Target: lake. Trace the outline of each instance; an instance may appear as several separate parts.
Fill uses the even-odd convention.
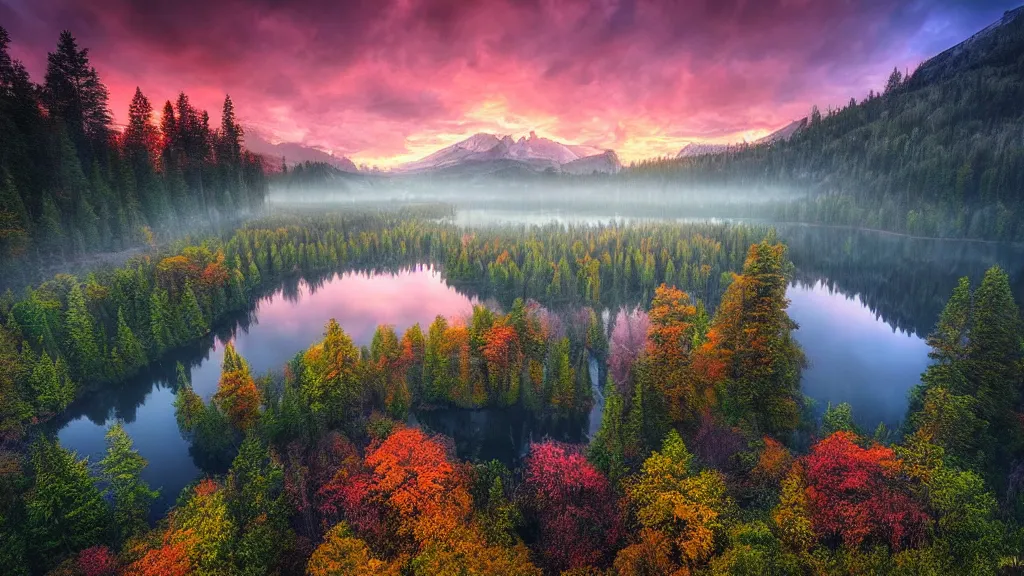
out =
[[[1024,258],[1019,248],[970,243],[924,241],[877,233],[795,227],[779,229],[796,267],[796,281],[789,287],[790,315],[801,326],[795,334],[810,361],[801,381],[804,393],[815,401],[815,412],[820,415],[829,403],[850,402],[859,425],[870,433],[879,422],[897,428],[906,413],[907,394],[929,362],[923,335],[928,333],[958,277],[965,274],[976,281],[990,264],[999,263],[1009,270],[1019,299]],[[162,488],[161,500],[153,508],[156,515],[172,505],[181,489],[200,475],[176,426],[173,405],[174,364],[179,360],[188,367],[195,391],[208,400],[216,390],[225,341],[231,340],[256,374],[281,369],[290,358],[321,338],[325,322],[334,317],[358,346],[368,345],[378,324],[391,324],[400,333],[416,322],[425,328],[438,314],[450,317],[469,315],[476,300],[447,285],[441,273],[429,267],[418,267],[395,274],[342,273],[311,286],[301,280],[261,300],[252,313],[116,390],[102,392],[73,407],[58,434],[62,444],[95,462],[103,457],[105,431],[115,419],[122,419],[138,450],[150,463],[143,476],[152,486]],[[462,458],[499,459],[512,463],[526,452],[530,442],[547,436],[581,443],[598,428],[602,404],[599,397],[595,409],[575,422],[544,423],[519,410],[442,410],[413,415],[411,422],[454,437],[457,451]]]

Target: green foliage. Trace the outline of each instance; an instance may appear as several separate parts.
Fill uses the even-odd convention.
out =
[[[117,541],[121,542],[148,529],[148,519],[149,509],[158,492],[151,490],[146,482],[141,478],[141,474],[147,463],[134,448],[131,439],[124,430],[123,425],[119,422],[110,428],[106,435],[107,453],[104,459],[99,463],[106,486],[106,492],[113,503],[113,526],[117,532]]]
[[[35,481],[25,497],[28,540],[33,559],[38,566],[51,567],[63,556],[103,542],[107,533],[110,520],[109,511],[91,477],[85,460],[78,460],[73,454],[55,442],[41,435],[31,446],[31,464]]]
[[[822,437],[828,436],[835,432],[844,431],[861,434],[853,419],[852,408],[848,403],[843,402],[835,406],[829,404],[823,416],[821,430]]]
[[[624,476],[627,471],[625,454],[624,425],[624,409],[623,400],[610,376],[604,390],[605,401],[600,428],[590,443],[587,455],[588,459],[597,469],[601,471],[616,485]]]

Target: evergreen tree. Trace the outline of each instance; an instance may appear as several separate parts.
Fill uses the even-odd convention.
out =
[[[86,460],[78,460],[73,453],[61,447],[56,441],[40,436],[33,444],[30,451],[32,468],[34,473],[34,484],[26,496],[29,542],[37,565],[45,569],[53,566],[60,558],[103,542],[109,523],[109,511],[89,472]]]
[[[195,432],[204,413],[206,407],[201,397],[193,390],[191,382],[186,373],[183,365],[179,362],[176,366],[176,395],[174,405],[176,418],[179,430],[183,437],[191,437]]]
[[[1012,295],[1007,274],[997,266],[987,271],[982,282],[974,296],[975,302],[965,369],[967,379],[975,388],[971,392],[977,399],[977,414],[981,420],[988,423],[986,454],[993,470],[1005,472],[1013,456],[1022,447],[1022,425],[1016,413],[1020,401],[1022,381],[1021,368],[1022,349],[1020,313]]]
[[[118,308],[117,338],[116,351],[119,359],[123,367],[122,375],[130,375],[135,373],[146,364],[147,360],[144,348],[135,336],[125,319],[123,309]]]
[[[70,363],[75,373],[87,378],[93,378],[102,373],[102,358],[93,319],[86,305],[83,293],[78,282],[74,281],[68,294],[65,324],[68,336],[68,348],[70,355]]]
[[[199,338],[209,332],[205,317],[200,307],[197,299],[190,283],[186,283],[185,289],[182,293],[178,316],[180,324],[184,329],[184,333],[177,336],[176,342],[187,342]]]
[[[61,120],[66,127],[78,151],[82,164],[90,165],[108,135],[111,117],[108,107],[108,91],[100,81],[95,69],[89,64],[88,49],[79,49],[76,40],[69,31],[62,31],[56,51],[49,54],[45,79],[42,91],[42,100],[51,116]]]
[[[166,290],[158,288],[152,292],[150,304],[150,317],[149,322],[154,350],[157,354],[161,354],[178,343],[172,330],[173,317],[168,294]]]
[[[587,456],[589,461],[606,475],[616,485],[625,475],[627,471],[625,462],[624,431],[624,412],[623,400],[610,376],[605,387],[605,403],[600,427],[589,445]]]
[[[58,358],[57,362],[53,362],[45,351],[35,364],[30,377],[30,386],[36,395],[35,402],[38,412],[45,414],[55,414],[61,412],[74,400],[75,388],[69,377],[66,365],[62,358]]]
[[[151,503],[158,496],[158,492],[151,490],[147,483],[140,477],[147,463],[134,448],[132,440],[125,431],[121,423],[117,421],[106,434],[107,450],[105,458],[99,462],[106,485],[106,492],[113,503],[113,525],[117,532],[117,542],[124,542],[130,537],[148,529],[148,516]]]

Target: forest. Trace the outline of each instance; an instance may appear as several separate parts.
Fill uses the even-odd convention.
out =
[[[33,82],[22,64],[9,56],[10,36],[0,28],[0,160],[0,273],[6,286],[13,279],[31,279],[26,270],[45,264],[72,262],[99,253],[109,255],[155,242],[153,237],[170,238],[187,231],[233,219],[261,208],[267,185],[262,158],[243,149],[243,134],[229,96],[225,97],[220,128],[211,127],[208,112],[194,108],[185,92],[163,104],[159,127],[155,123],[153,103],[137,88],[123,130],[114,127],[108,104],[108,92],[90,62],[88,49],[80,47],[70,32],[62,33],[54,51],[48,54],[46,73],[41,85]]]
[[[264,201],[275,166],[248,150],[230,97],[225,97],[219,129],[181,93],[156,119],[151,102],[137,90],[122,130],[114,126],[100,77],[71,33],[61,34],[40,85],[8,54],[10,39],[0,27],[0,269],[6,289],[0,296],[0,567],[11,576],[358,575],[521,575],[612,576],[786,574],[1017,574],[1024,570],[1024,326],[1017,300],[1020,279],[997,265],[972,270],[947,294],[936,289],[963,268],[929,256],[951,252],[948,245],[931,246],[929,254],[875,236],[851,235],[839,243],[755,222],[608,219],[606,223],[460,226],[445,205],[268,208]],[[770,185],[799,184],[822,194],[772,208],[780,219],[877,227],[920,235],[1021,239],[1020,200],[1002,192],[1021,181],[1019,118],[1020,20],[983,45],[985,56],[957,75],[927,65],[906,78],[896,70],[885,93],[820,116],[791,141],[633,167],[620,181],[745,185],[768,174]],[[909,395],[907,415],[898,429],[860,427],[850,404],[829,405],[820,415],[800,386],[810,361],[798,342],[787,289],[819,280],[840,283],[898,326],[925,333],[930,363]],[[343,323],[326,317],[321,337],[275,370],[260,374],[231,339],[271,295],[320,286],[340,273],[398,273],[417,266],[439,271],[445,285],[473,295],[471,312],[400,329],[381,323],[362,347]],[[172,367],[173,417],[198,475],[162,509],[126,419],[107,422],[104,455],[91,460],[62,445],[58,430],[93,397],[125,389],[140,373]],[[595,406],[602,406],[597,430],[577,442],[534,436],[514,461],[465,457],[454,438],[431,429],[431,413],[505,411],[576,429]],[[224,336],[215,392],[204,396],[178,352]],[[343,175],[320,164],[281,165],[277,182],[298,188]],[[930,134],[906,137],[936,99]],[[910,276],[885,277],[896,266]]]
[[[774,202],[768,212],[776,220],[835,224],[889,230],[921,236],[982,238],[1020,242],[1024,237],[1022,194],[1024,187],[1024,141],[1019,129],[1024,116],[1024,11],[1017,9],[997,29],[921,64],[912,74],[894,70],[880,92],[871,90],[863,100],[809,112],[807,127],[787,141],[733,147],[723,154],[639,162],[624,177],[635,184],[650,183],[666,189],[680,185],[764,189],[790,188],[807,196],[801,200]],[[735,209],[745,216],[764,215],[765,206]]]
[[[768,229],[724,224],[655,224],[594,227],[500,227],[468,231],[434,218],[436,210],[421,208],[327,216],[293,213],[250,222],[228,236],[185,241],[80,279],[66,275],[4,299],[0,336],[4,489],[1,531],[5,564],[16,574],[388,574],[950,573],[966,566],[970,573],[1009,573],[1021,558],[1021,435],[1022,329],[1006,273],[993,267],[975,287],[965,278],[950,297],[928,340],[935,361],[914,391],[904,430],[858,430],[848,405],[832,406],[820,421],[810,415],[798,384],[806,359],[794,340],[784,291],[794,272],[787,250]],[[156,494],[140,477],[146,465],[119,423],[109,427],[107,456],[92,464],[61,447],[44,426],[79,397],[117,383],[176,346],[198,337],[282,279],[347,268],[400,267],[416,261],[435,262],[453,284],[472,286],[498,303],[400,333],[380,325],[368,347],[359,349],[336,321],[327,322],[322,338],[278,372],[261,376],[228,344],[216,393],[204,402],[179,366],[175,407],[179,427],[204,475],[178,497],[177,504],[154,525],[150,508]],[[590,358],[596,360],[605,406],[599,431],[587,444],[535,441],[519,466],[459,459],[450,440],[407,423],[410,410],[518,407],[550,420],[573,418],[593,405]]]

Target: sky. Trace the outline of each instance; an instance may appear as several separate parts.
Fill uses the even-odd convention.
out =
[[[183,90],[217,121],[224,95],[230,93],[240,120],[272,141],[295,142],[352,158],[356,163],[386,167],[413,160],[479,132],[521,136],[531,132],[565,142],[615,149],[623,162],[672,154],[689,142],[723,143],[757,139],[807,114],[814,103],[824,110],[881,88],[893,67],[909,69],[992,23],[1023,0],[176,0],[0,0],[0,22],[11,34],[13,56],[23,61],[36,81],[42,81],[47,56],[62,29],[72,30],[109,89],[115,120],[123,122],[136,85],[153,101],[156,109]]]

